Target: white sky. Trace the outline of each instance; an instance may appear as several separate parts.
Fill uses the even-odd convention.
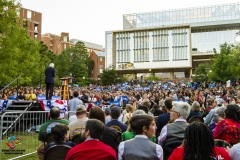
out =
[[[22,6],[29,9],[42,13],[42,34],[47,33],[51,33],[55,34],[60,35],[61,32],[68,32],[70,36],[70,39],[74,38],[98,44],[105,46],[105,31],[117,30],[121,30],[123,27],[123,19],[122,21],[123,14],[165,10],[183,8],[211,5],[231,3],[240,2],[240,0],[21,0]]]

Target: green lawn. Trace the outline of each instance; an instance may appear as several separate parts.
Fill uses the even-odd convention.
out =
[[[0,159],[3,160],[5,160],[16,157],[30,153],[36,151],[38,147],[38,146],[42,143],[38,141],[38,133],[32,133],[24,132],[16,133],[13,132],[7,136],[9,137],[14,136],[20,138],[21,140],[20,144],[19,144],[10,152],[16,152],[16,150],[24,150],[22,153],[24,154],[17,154],[15,153],[11,154],[7,154],[2,151],[5,150],[11,150],[7,144],[6,145],[7,139],[6,135],[5,137],[4,135],[1,146],[1,155]],[[38,158],[36,153],[22,158],[19,158],[19,160],[37,160]]]

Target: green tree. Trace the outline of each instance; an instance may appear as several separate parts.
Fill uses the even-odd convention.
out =
[[[33,84],[33,75],[39,75],[39,71],[36,66],[39,61],[40,57],[39,52],[39,45],[38,41],[32,39],[27,35],[27,31],[25,28],[21,28],[19,24],[22,20],[18,17],[17,13],[20,9],[20,4],[17,4],[15,0],[8,1],[10,0],[1,0],[0,3],[0,58],[1,56],[0,63],[0,68],[1,72],[0,81],[0,85],[4,85],[10,82],[21,74],[21,79],[18,81],[21,83]]]
[[[88,65],[89,57],[87,53],[87,50],[84,44],[85,43],[78,41],[75,46],[65,49],[62,53],[57,56],[56,63],[55,67],[57,72],[58,77],[69,77],[70,75],[71,74],[73,78],[73,82],[82,86],[86,85],[89,83],[88,74]]]
[[[239,55],[239,50],[238,46],[237,48],[231,44],[230,44],[225,43],[220,46],[220,53],[215,53],[214,57],[211,60],[211,68],[212,72],[210,74],[209,72],[209,77],[211,80],[225,82],[230,79],[232,79],[236,77],[236,72],[239,68],[239,61],[239,57],[236,56]]]
[[[192,78],[194,81],[199,82],[203,82],[208,80],[208,76],[206,68],[207,67],[203,64],[199,64],[197,68],[195,70],[195,74]]]
[[[40,47],[39,51],[40,57],[39,61],[37,65],[38,65],[38,68],[40,72],[38,76],[37,74],[35,79],[37,84],[38,83],[41,83],[41,85],[44,84],[45,73],[45,69],[46,69],[52,61],[54,64],[57,57],[57,55],[55,54],[50,50],[48,48],[42,41],[40,42],[39,43]],[[58,86],[58,80],[57,83],[54,84],[57,86]],[[56,79],[58,79],[57,77]]]
[[[101,76],[101,83],[104,85],[111,85],[116,83],[119,82],[119,77],[116,70],[115,71],[115,66],[109,66],[107,69],[103,70],[103,72]]]

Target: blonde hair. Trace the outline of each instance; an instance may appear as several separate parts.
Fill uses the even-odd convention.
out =
[[[130,104],[126,104],[126,110],[128,113],[133,111],[132,105]]]

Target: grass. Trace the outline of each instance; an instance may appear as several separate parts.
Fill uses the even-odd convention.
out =
[[[5,160],[13,158],[24,155],[29,153],[34,152],[36,151],[38,147],[41,143],[42,142],[38,141],[38,133],[19,132],[18,133],[11,132],[13,133],[8,134],[8,137],[4,136],[2,142],[1,140],[1,155],[0,159],[3,160]],[[13,150],[26,150],[22,152],[24,154],[15,154],[17,153],[11,154],[5,154],[2,150],[11,150],[7,144],[5,143],[9,140],[7,138],[13,136],[15,136],[17,139],[17,137],[21,139],[21,143],[16,146]],[[22,158],[17,159],[19,160],[34,160],[38,159],[38,158],[36,153]]]

